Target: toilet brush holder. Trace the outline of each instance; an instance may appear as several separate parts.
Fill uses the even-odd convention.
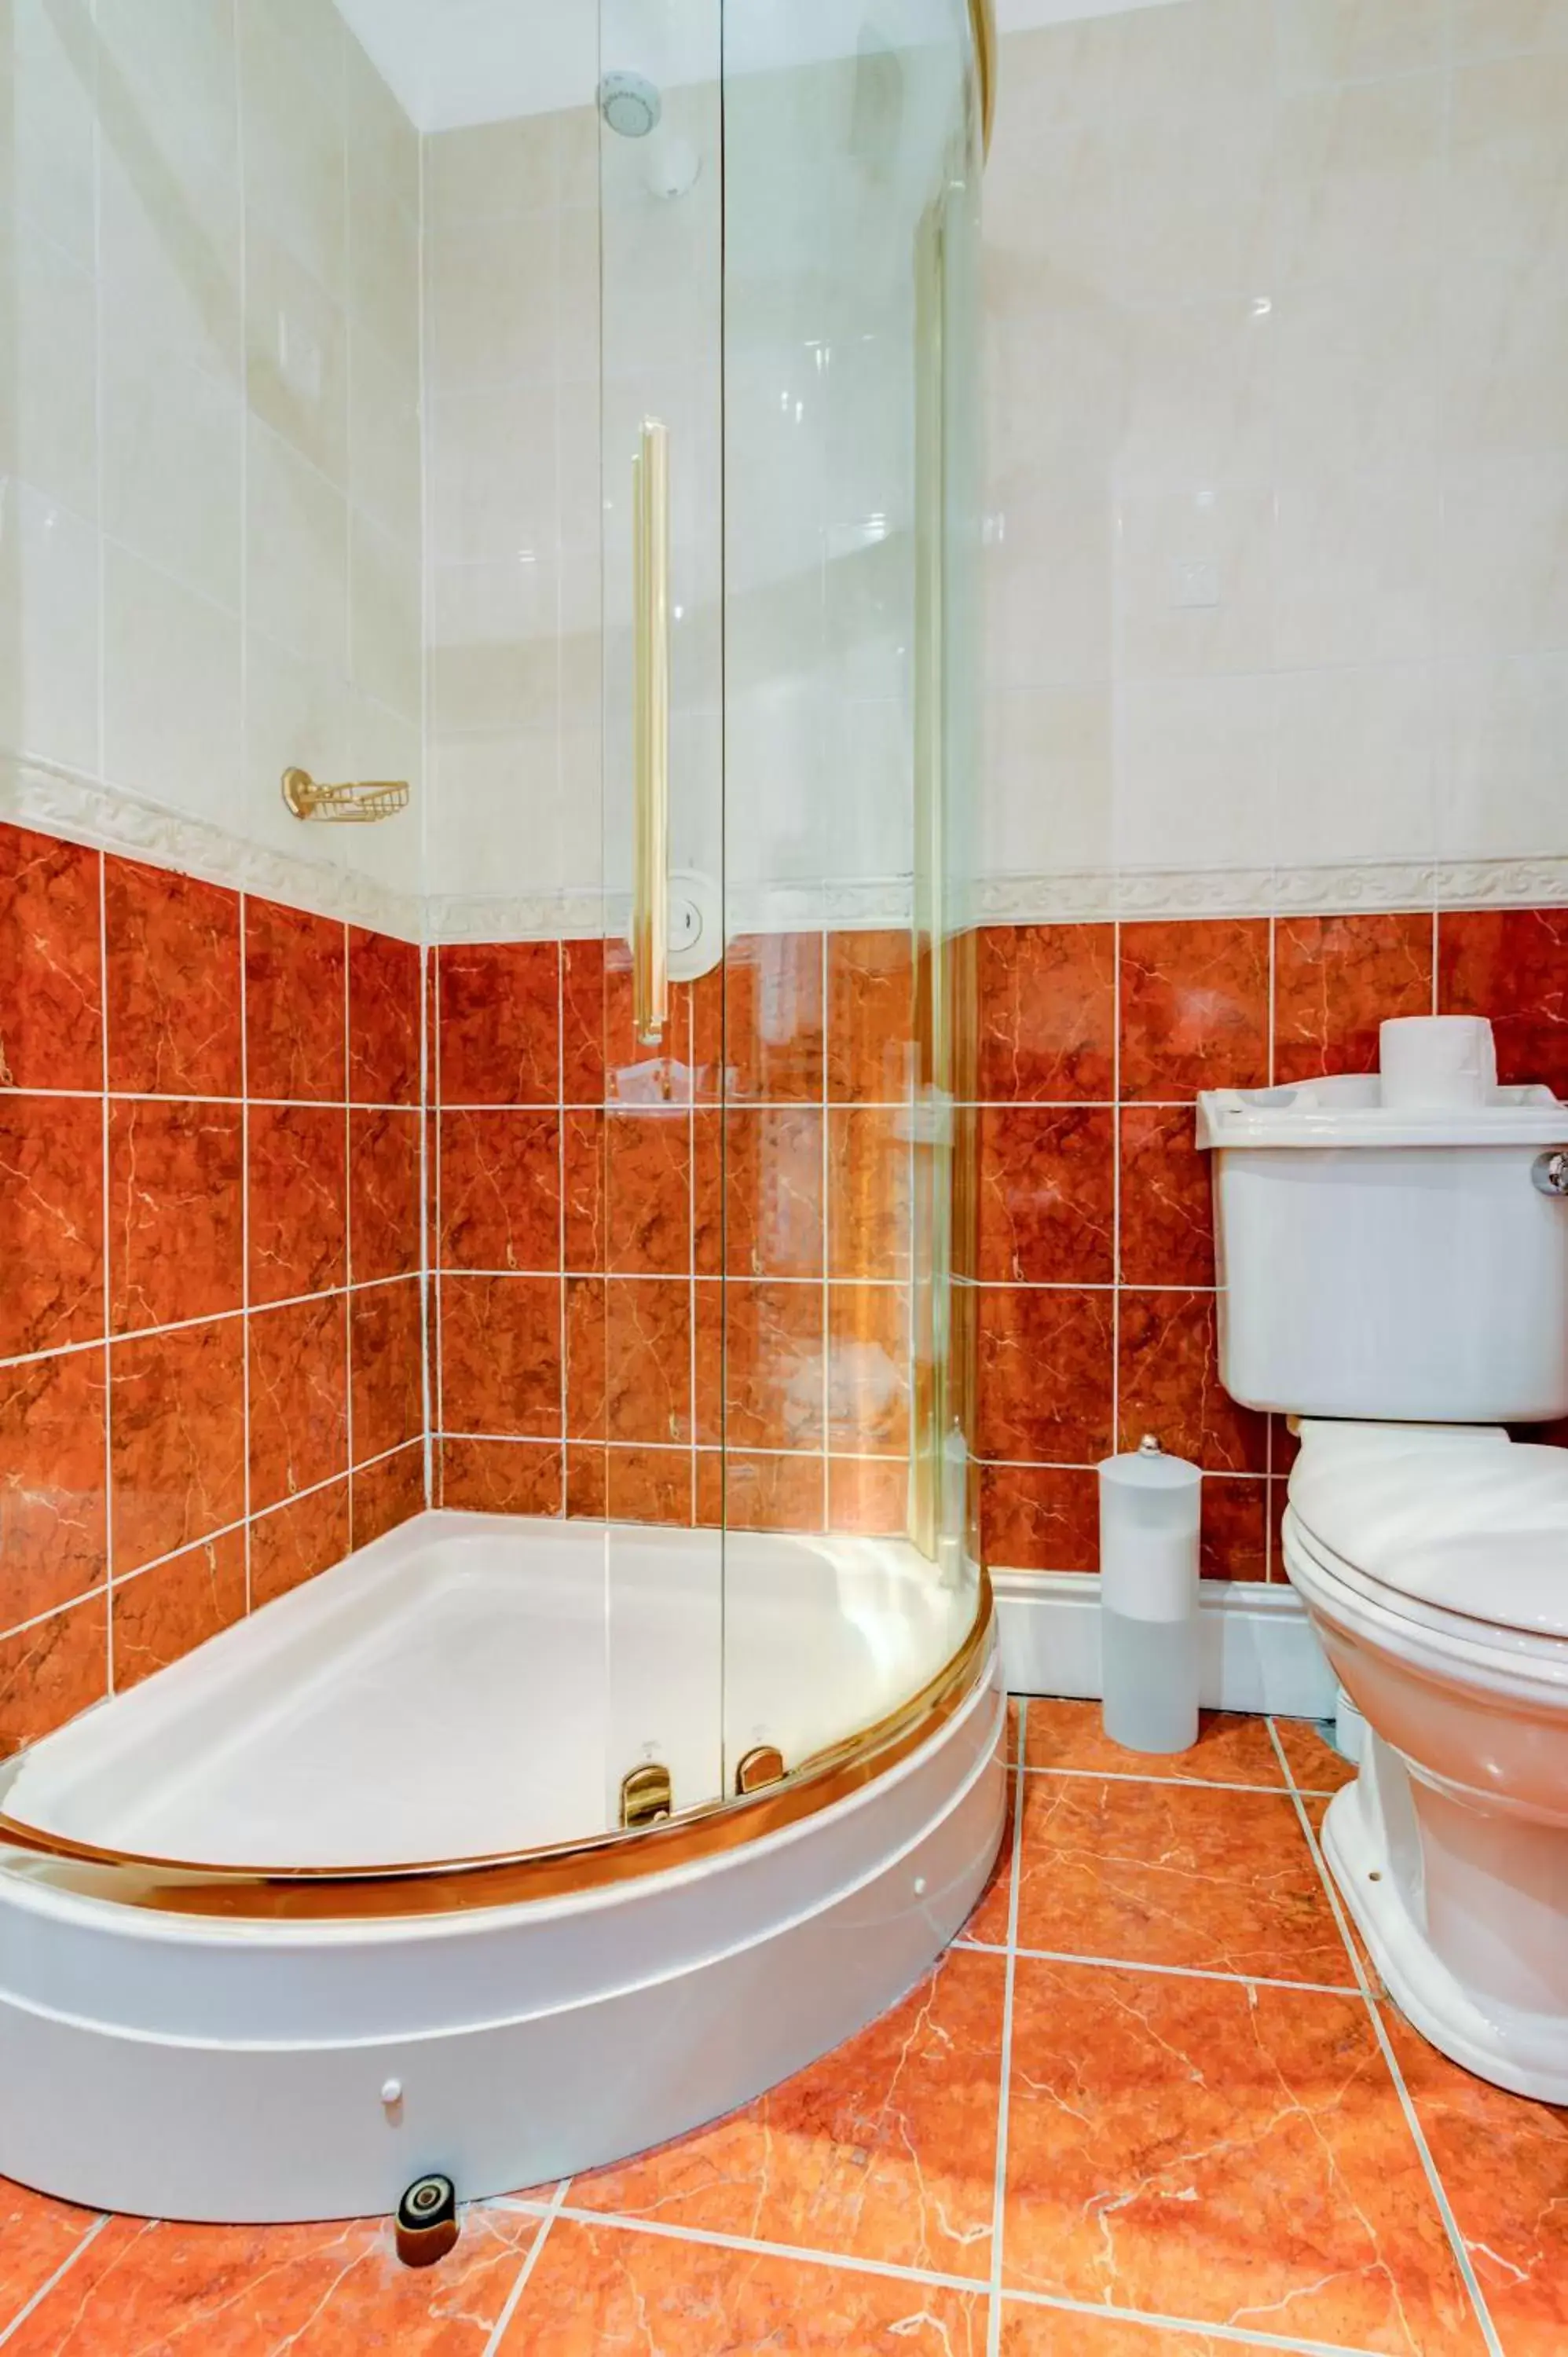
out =
[[[1198,1557],[1201,1475],[1197,1468],[1165,1452],[1152,1435],[1133,1452],[1111,1458],[1099,1467],[1103,1724],[1107,1737],[1128,1749],[1158,1754],[1185,1750],[1197,1738],[1199,1676]]]

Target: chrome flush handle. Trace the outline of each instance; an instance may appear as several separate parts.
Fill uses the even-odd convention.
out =
[[[1538,1155],[1532,1164],[1531,1178],[1537,1190],[1548,1196],[1568,1199],[1568,1149],[1552,1149]]]

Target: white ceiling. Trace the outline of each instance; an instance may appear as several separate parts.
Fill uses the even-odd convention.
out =
[[[720,0],[338,0],[338,6],[416,125],[426,132],[587,103],[593,97],[603,65],[642,71],[662,85],[705,79],[714,70]],[[857,44],[863,17],[883,16],[901,33],[918,35],[919,19],[929,17],[935,32],[950,24],[950,0],[746,0],[742,8],[732,0],[725,28],[729,69],[746,70],[841,53]],[[997,0],[1003,32],[1115,11],[1129,5],[1165,5],[1167,0]]]

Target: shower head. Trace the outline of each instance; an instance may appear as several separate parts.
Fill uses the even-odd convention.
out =
[[[620,136],[637,139],[646,137],[660,123],[662,102],[658,89],[643,77],[625,70],[607,73],[600,81],[598,95],[600,112],[607,126]]]

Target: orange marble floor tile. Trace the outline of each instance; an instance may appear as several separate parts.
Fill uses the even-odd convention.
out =
[[[1374,1994],[1386,1994],[1381,1976],[1342,1893],[1336,1889],[1345,1932],[1367,1978],[1369,1986]],[[1303,1803],[1321,1851],[1324,1823],[1329,1804],[1329,1796],[1314,1794],[1304,1796]],[[1332,1882],[1332,1874],[1325,1860],[1323,1871]]]
[[[961,1937],[989,1946],[1005,1946],[1009,1933],[1017,1778],[1011,1764],[1015,1735],[1011,1725],[1008,1731],[1009,1764],[1006,1807],[1003,1833],[997,1857],[980,1898],[962,1930]]]
[[[1007,2284],[1095,2303],[1409,2357],[1479,2357],[1484,2342],[1365,2005],[1351,1996],[1020,1960],[1016,1968],[1004,2263]]]
[[[1294,1784],[1304,1792],[1332,1792],[1356,1779],[1357,1767],[1332,1748],[1314,1721],[1280,1717],[1274,1723]]]
[[[955,1949],[897,2006],[848,2041],[740,2112],[657,2152],[575,2183],[574,2206],[970,2276],[990,2272],[1004,1970],[1003,1958]]]
[[[1104,1736],[1100,1702],[1031,1696],[1027,1715],[1027,1765],[1036,1768],[1177,1780],[1283,1788],[1284,1779],[1263,1718],[1242,1713],[1201,1712],[1197,1742],[1187,1751],[1165,1756],[1131,1752]]]
[[[268,2227],[192,2226],[114,2217],[5,2343],[10,2357],[338,2357],[347,2351],[388,2351],[403,2357],[480,2357],[538,2230],[535,2217],[486,2208],[468,2212],[456,2250],[435,2269],[412,2271],[397,2263],[384,2220]]]
[[[1558,2357],[1568,2345],[1568,2108],[1530,2102],[1498,2088],[1455,2066],[1425,2041],[1390,2006],[1383,2014],[1388,2032],[1507,2357]]]
[[[68,2259],[92,2223],[97,2213],[59,2201],[9,2180],[0,2179],[0,2335],[21,2309]]]
[[[1230,2357],[1238,2351],[1261,2350],[1279,2344],[1217,2336],[1203,2330],[1189,2330],[1139,2320],[1103,2320],[1084,2315],[1081,2310],[1035,2307],[1016,2302],[1004,2305],[1000,2341],[1001,2357]]]
[[[499,2357],[983,2357],[988,2304],[983,2297],[796,2260],[561,2221],[554,2223],[499,2345]]]
[[[1022,1948],[1348,1987],[1355,1985],[1351,1965],[1290,1796],[1177,1784],[1032,1775],[1026,1781],[1017,1939]]]

